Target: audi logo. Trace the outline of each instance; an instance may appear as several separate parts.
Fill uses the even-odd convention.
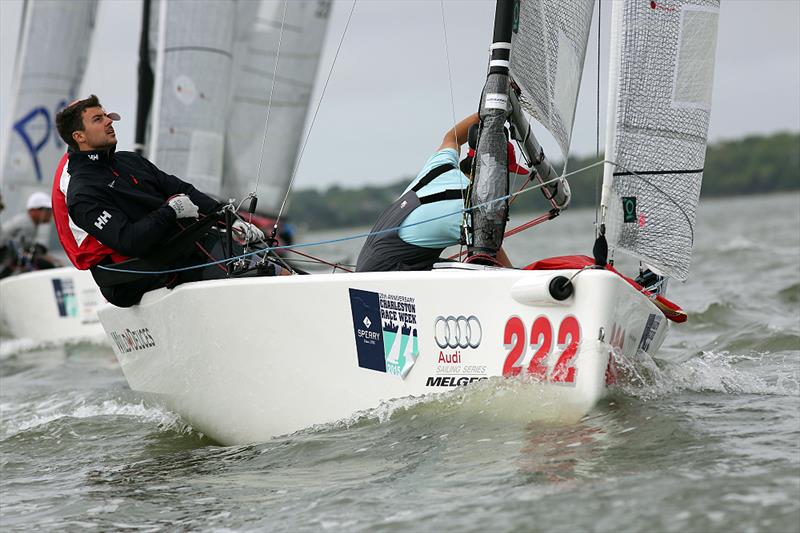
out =
[[[457,317],[453,316],[438,316],[435,321],[435,341],[440,348],[477,348],[480,344],[482,337],[482,329],[480,321],[476,316],[472,315],[468,317],[462,315]]]

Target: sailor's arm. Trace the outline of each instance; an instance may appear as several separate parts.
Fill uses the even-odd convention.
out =
[[[94,237],[101,243],[119,253],[131,257],[139,257],[150,251],[175,229],[176,212],[166,203],[138,221],[133,222],[128,219],[125,213],[109,204],[105,204],[80,194],[68,206],[69,215],[76,225]]]
[[[469,129],[473,124],[477,124],[480,120],[479,113],[473,113],[456,124],[455,127],[447,131],[439,148],[439,150],[447,148],[451,148],[459,151],[460,147],[467,142],[468,133]]]
[[[163,171],[148,160],[142,157],[143,163],[149,167],[152,173],[158,181],[164,193],[167,198],[180,194],[186,194],[198,207],[201,214],[208,214],[218,210],[219,202],[211,197],[199,191],[192,185],[174,176]]]

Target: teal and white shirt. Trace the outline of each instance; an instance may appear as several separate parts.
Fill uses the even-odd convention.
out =
[[[421,205],[411,212],[402,222],[398,235],[404,242],[426,248],[445,248],[459,243],[464,204],[462,199],[443,200]],[[404,194],[410,190],[427,174],[433,169],[445,164],[452,164],[455,168],[437,177],[417,192],[418,197],[422,198],[449,189],[462,189],[466,196],[469,180],[459,169],[459,152],[451,148],[445,148],[434,153],[428,160],[418,175],[405,190]],[[424,222],[437,217],[443,217],[429,222]]]

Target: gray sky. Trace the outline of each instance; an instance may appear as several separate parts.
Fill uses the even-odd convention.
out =
[[[441,4],[436,0],[360,0],[357,4],[297,174],[295,187],[382,184],[417,172],[453,121],[453,105],[458,120],[476,109],[485,74],[494,2],[481,0],[444,0],[444,8],[453,97],[451,101]],[[710,136],[711,141],[785,130],[800,131],[800,0],[723,0],[720,19]],[[98,93],[106,108],[124,115],[117,129],[121,149],[130,149],[133,141],[138,34],[141,11],[141,0],[101,0],[83,94]],[[596,109],[597,57],[595,28],[590,40],[573,137],[572,154],[594,154],[596,142]],[[0,0],[0,124],[5,123],[21,10],[22,0]],[[320,97],[320,89],[329,72],[353,1],[336,0],[318,75],[318,88],[313,97],[309,120]],[[601,61],[601,147],[605,120],[607,55],[610,0],[602,0]],[[557,157],[556,145],[542,133],[544,147],[549,155]]]

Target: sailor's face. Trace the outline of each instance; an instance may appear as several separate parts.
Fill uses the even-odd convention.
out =
[[[75,132],[78,134],[82,134],[84,139],[78,139],[78,142],[85,145],[85,149],[94,150],[105,149],[114,146],[117,142],[113,122],[101,107],[93,107],[83,110],[82,120],[84,127],[83,132]]]

